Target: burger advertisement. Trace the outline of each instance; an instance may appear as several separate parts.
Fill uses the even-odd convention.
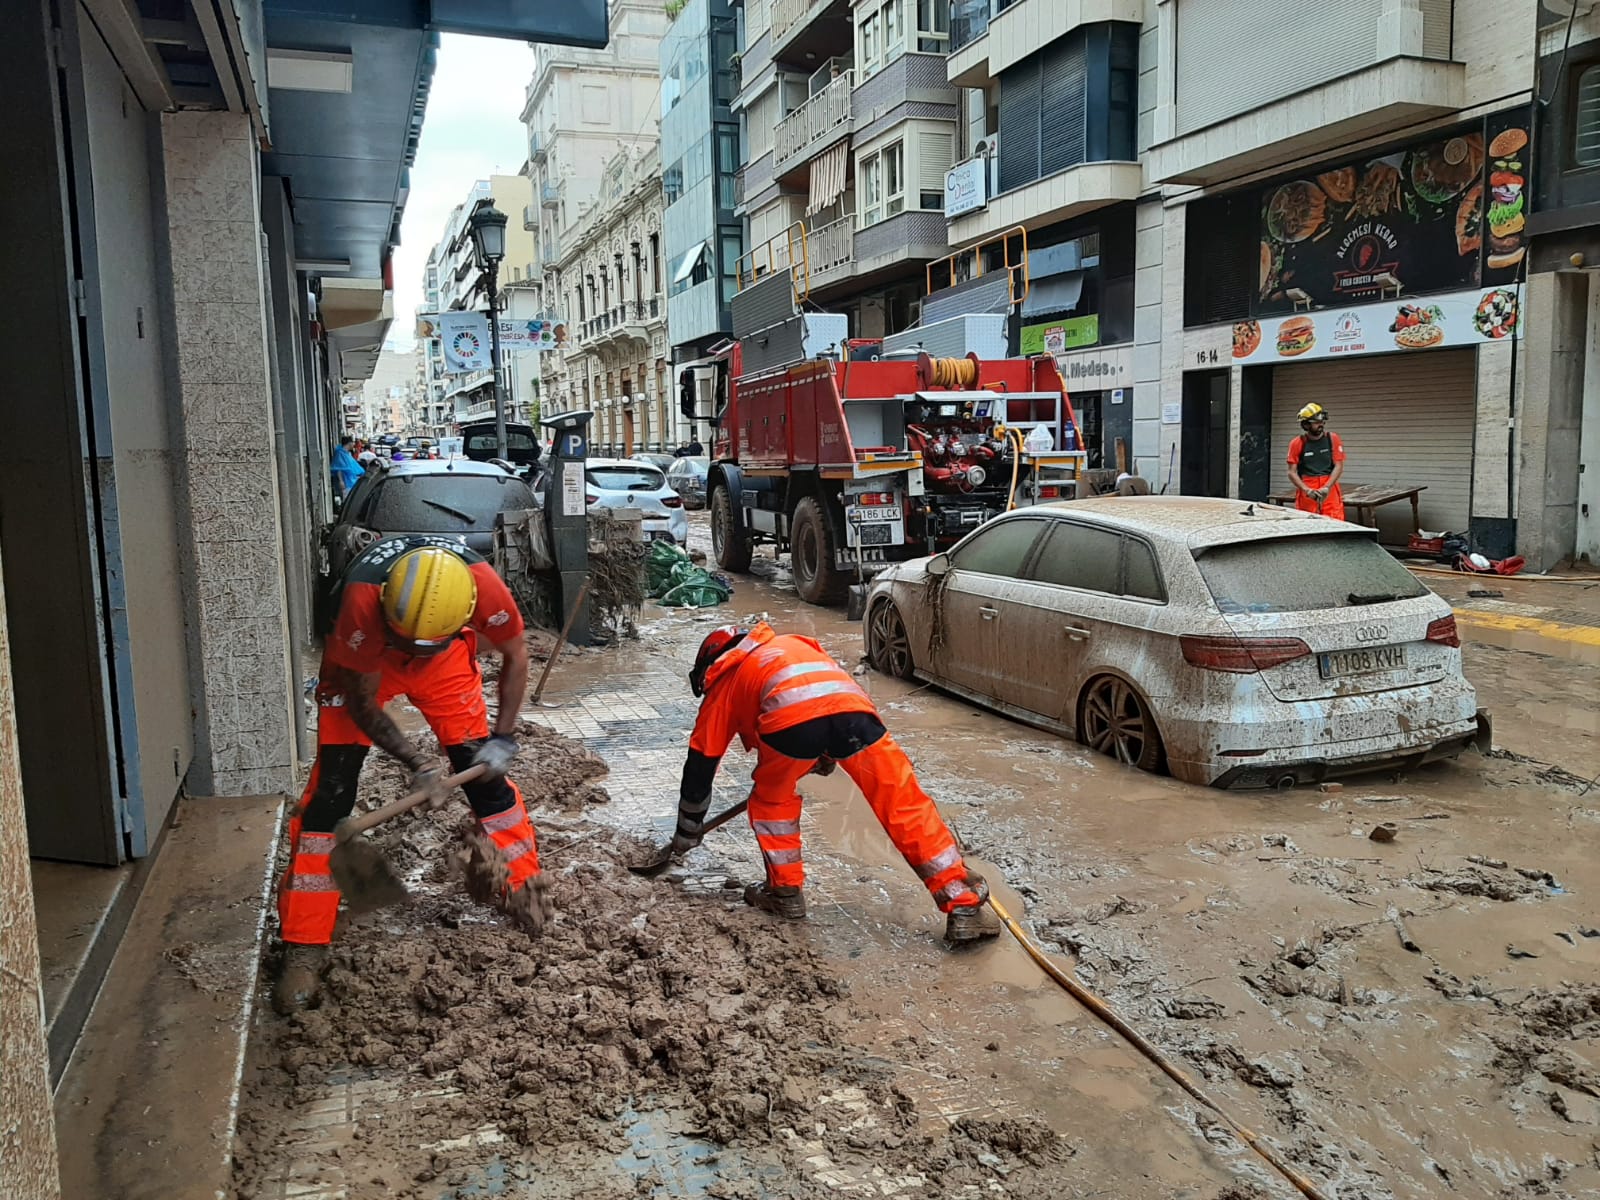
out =
[[[1371,153],[1266,185],[1261,192],[1259,285],[1251,318],[1233,325],[1232,358],[1241,362],[1288,361],[1481,344],[1519,335],[1525,240],[1529,144],[1527,111],[1518,109],[1387,152]]]

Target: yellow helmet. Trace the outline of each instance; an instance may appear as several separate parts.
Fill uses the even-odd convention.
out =
[[[1327,413],[1323,406],[1313,402],[1303,407],[1298,413],[1298,420],[1302,423],[1313,421],[1327,421]]]
[[[403,638],[420,646],[442,645],[454,637],[465,625],[476,607],[477,593],[476,582],[470,568],[458,555],[442,547],[428,546],[407,551],[394,561],[385,579],[381,598],[384,615],[391,629]]]

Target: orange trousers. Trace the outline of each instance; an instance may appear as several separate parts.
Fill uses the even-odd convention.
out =
[[[981,904],[981,899],[966,883],[967,870],[954,838],[918,782],[908,757],[887,732],[870,745],[836,762],[856,784],[896,848],[925,883],[941,911]],[[764,856],[769,883],[775,886],[802,886],[805,879],[799,825],[802,801],[795,787],[819,760],[790,758],[761,742],[747,814]]]
[[[290,864],[279,882],[277,905],[282,941],[317,946],[331,943],[341,896],[328,865],[336,825],[353,811],[361,767],[372,743],[349,716],[343,694],[319,688],[318,758],[289,822]],[[377,699],[381,706],[402,693],[420,710],[438,738],[455,772],[464,770],[489,732],[481,678],[471,644],[464,639],[434,658],[413,660],[402,669],[385,668]],[[498,846],[507,864],[512,892],[539,873],[536,835],[516,784],[504,778],[492,783],[476,782],[463,788],[484,833]]]
[[[1340,486],[1334,483],[1320,505],[1303,492],[1296,492],[1296,506],[1299,510],[1317,513],[1339,520],[1345,520],[1345,509]],[[1308,488],[1315,490],[1326,485],[1331,477],[1303,477],[1302,481]]]

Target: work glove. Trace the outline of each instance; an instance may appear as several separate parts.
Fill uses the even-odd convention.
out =
[[[512,735],[496,734],[482,744],[471,761],[471,765],[486,767],[485,774],[481,777],[484,782],[495,782],[504,778],[513,763],[518,751],[518,743]]]
[[[428,809],[436,809],[443,806],[448,797],[448,791],[444,786],[444,782],[449,776],[447,766],[437,759],[424,758],[420,761],[420,765],[414,768],[410,781],[408,791],[412,793],[423,791],[429,793],[425,804]]]
[[[833,773],[837,765],[834,759],[827,757],[822,757],[816,761],[807,773],[809,775],[815,775],[825,777]]]

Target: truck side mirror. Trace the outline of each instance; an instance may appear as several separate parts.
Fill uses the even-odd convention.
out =
[[[694,373],[686,370],[680,377],[680,411],[684,417],[692,421],[696,418],[696,393]]]

